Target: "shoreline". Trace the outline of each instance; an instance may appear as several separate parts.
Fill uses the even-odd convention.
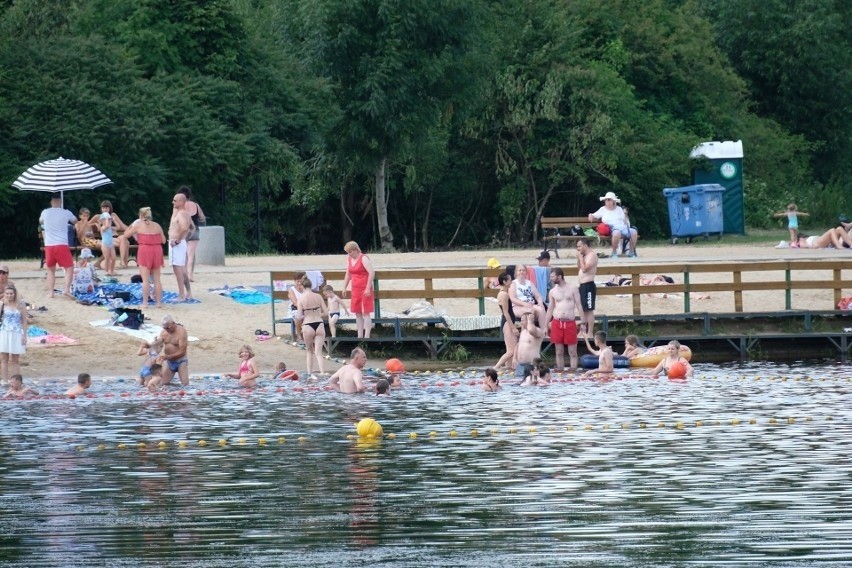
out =
[[[245,305],[207,291],[225,286],[269,286],[271,270],[342,270],[345,266],[344,254],[333,255],[273,256],[228,256],[225,266],[197,266],[192,295],[201,301],[197,304],[171,304],[161,309],[149,308],[144,314],[157,324],[164,314],[170,314],[200,341],[189,344],[190,375],[207,376],[235,372],[239,366],[238,351],[242,345],[249,345],[255,353],[262,373],[271,373],[278,361],[285,361],[289,369],[306,372],[306,352],[288,343],[288,337],[263,342],[255,340],[255,331],[272,330],[271,304]],[[28,348],[20,360],[27,365],[20,368],[26,380],[73,377],[82,372],[89,372],[95,381],[102,377],[135,377],[143,360],[135,355],[141,340],[102,328],[91,327],[88,322],[105,319],[108,311],[102,307],[81,305],[63,298],[48,299],[44,284],[45,269],[38,269],[39,259],[3,261],[10,266],[10,279],[16,283],[23,299],[36,306],[46,306],[47,312],[35,311],[31,323],[54,334],[63,334],[80,342],[73,346]],[[642,247],[640,242],[639,257],[628,262],[632,265],[693,262],[788,260],[849,258],[843,251],[827,250],[775,249],[768,245],[706,244],[702,246],[678,245]],[[495,258],[504,265],[533,264],[538,249],[503,249],[499,250],[469,250],[449,252],[369,254],[377,270],[396,268],[485,268],[489,258]],[[780,311],[776,306],[783,306],[783,290],[756,294],[748,296],[748,311]],[[630,315],[631,300],[598,296],[597,315]],[[474,300],[451,299],[438,301],[436,307],[452,315],[472,315],[478,311]],[[425,353],[406,362],[411,369],[420,368],[481,366],[478,359],[458,363],[450,361],[430,361]],[[719,297],[693,306],[694,311],[715,313],[729,311],[730,297]],[[828,309],[830,301],[807,290],[797,291],[794,306],[818,304],[820,309]],[[678,307],[675,301],[642,297],[643,306],[648,305],[648,313],[665,313]],[[393,351],[384,347],[380,352],[368,350],[368,367],[380,368]],[[382,300],[382,310],[403,311],[414,302]],[[574,263],[573,253],[560,248],[562,259],[553,258],[551,266],[565,266]],[[331,360],[324,360],[327,373],[336,370],[345,356],[339,349]],[[175,277],[168,268],[161,274],[164,290],[175,291]],[[119,282],[126,283],[139,271],[119,268]],[[629,263],[624,260],[601,259],[601,267]],[[493,316],[499,312],[495,302],[486,302],[486,313]],[[343,283],[333,281],[336,291]],[[552,359],[552,350],[545,358]]]

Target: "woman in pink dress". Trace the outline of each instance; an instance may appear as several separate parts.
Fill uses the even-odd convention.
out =
[[[373,282],[375,273],[370,259],[364,255],[356,242],[352,241],[345,244],[344,249],[348,256],[347,271],[344,279],[343,292],[351,282],[350,311],[355,315],[357,332],[357,337],[369,338],[372,324],[371,319],[371,314],[374,310]]]
[[[135,236],[138,244],[137,257],[137,263],[142,280],[142,308],[147,308],[150,291],[150,276],[153,275],[154,283],[154,295],[157,309],[162,307],[162,287],[160,275],[163,264],[163,245],[166,241],[162,227],[157,223],[153,221],[150,207],[144,207],[139,210],[139,219],[130,226],[124,233],[125,237]]]

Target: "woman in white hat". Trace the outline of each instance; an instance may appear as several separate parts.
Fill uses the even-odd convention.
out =
[[[600,222],[609,227],[611,236],[612,247],[611,258],[618,258],[618,252],[623,237],[629,240],[629,247],[627,256],[632,257],[636,256],[636,242],[638,239],[638,232],[634,229],[630,228],[627,217],[623,209],[619,206],[620,200],[614,192],[608,192],[599,198],[605,204],[595,212],[590,214],[588,218],[590,222]]]

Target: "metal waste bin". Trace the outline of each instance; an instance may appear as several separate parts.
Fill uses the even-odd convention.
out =
[[[712,234],[720,236],[724,230],[723,197],[726,188],[718,184],[701,184],[675,188],[665,188],[663,193],[667,200],[669,214],[672,244],[676,244],[678,238],[686,238],[689,243],[696,236],[707,237]]]

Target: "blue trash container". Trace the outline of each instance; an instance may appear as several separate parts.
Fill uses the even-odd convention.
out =
[[[707,237],[712,234],[720,236],[724,230],[723,199],[724,187],[718,184],[701,184],[676,188],[665,188],[663,193],[667,200],[669,214],[672,243],[676,243],[678,238],[687,238],[690,242],[693,237],[701,236]]]

